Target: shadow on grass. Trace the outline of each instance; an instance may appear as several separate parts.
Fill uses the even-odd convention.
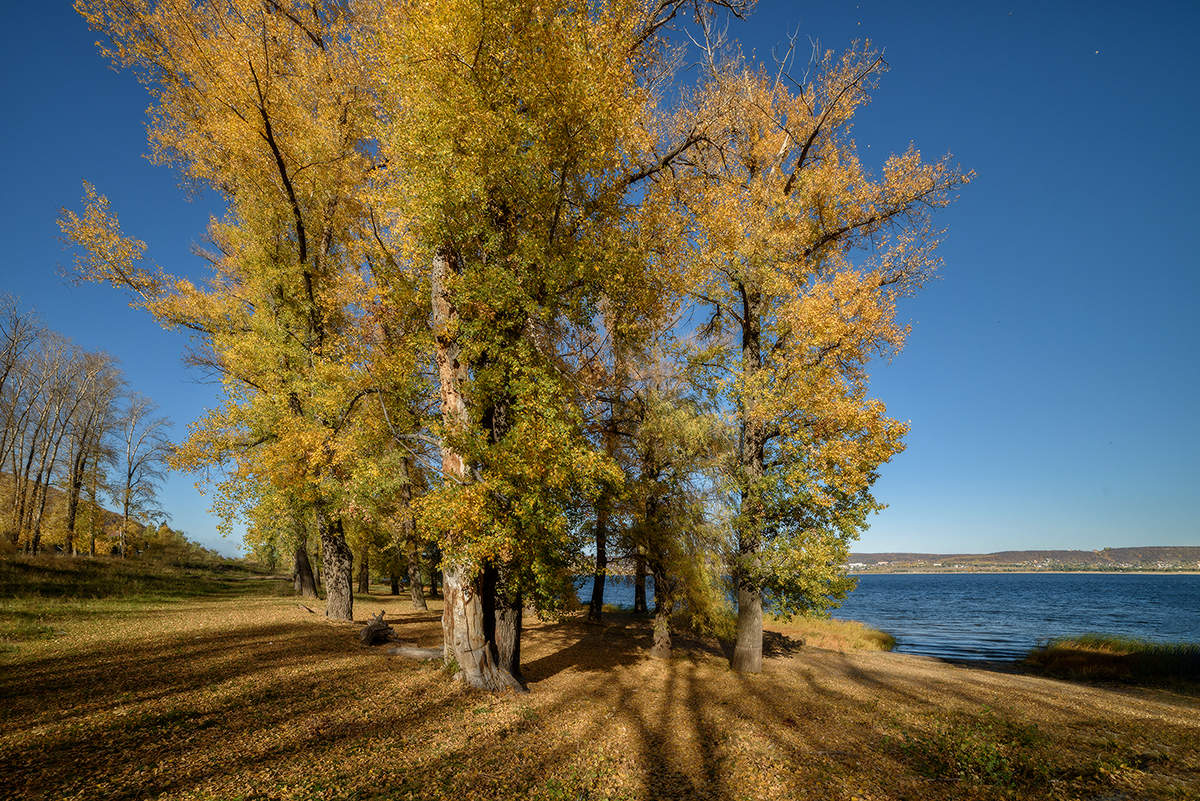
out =
[[[188,795],[224,799],[249,792],[256,798],[550,798],[741,799],[770,784],[776,797],[928,797],[927,772],[944,763],[963,770],[953,737],[984,750],[1011,729],[974,726],[971,711],[995,700],[985,675],[963,683],[938,665],[899,677],[855,657],[803,648],[794,640],[772,639],[765,673],[751,677],[731,673],[718,643],[681,636],[670,660],[649,659],[650,631],[646,619],[612,614],[603,627],[572,620],[531,624],[524,646],[531,695],[486,696],[465,691],[436,666],[390,658],[358,644],[355,628],[267,604],[267,620],[197,633],[176,629],[148,646],[140,639],[135,647],[119,637],[63,658],[50,655],[19,660],[0,674],[5,723],[0,744],[0,798],[133,798]],[[437,612],[413,612],[403,600],[374,596],[358,605],[364,612],[383,608],[399,640],[429,647],[441,641]],[[947,734],[910,734],[908,750],[890,746],[888,716],[903,708],[933,718],[956,706],[963,722]],[[938,786],[938,798],[988,798],[990,792],[963,784]],[[1069,710],[1072,702],[1046,687],[1046,709]],[[1021,778],[1023,790],[1042,792],[1036,778]]]

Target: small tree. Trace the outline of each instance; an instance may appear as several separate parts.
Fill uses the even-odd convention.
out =
[[[157,494],[166,472],[166,461],[170,451],[167,429],[171,423],[164,417],[152,417],[157,407],[147,398],[135,393],[128,396],[126,406],[117,423],[118,441],[118,458],[115,494],[121,506],[121,527],[119,533],[120,556],[127,557],[127,540],[132,520],[146,521],[157,509]]]

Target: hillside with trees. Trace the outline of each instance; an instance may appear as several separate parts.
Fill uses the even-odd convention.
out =
[[[156,414],[152,401],[129,390],[115,359],[103,352],[89,352],[41,326],[34,315],[21,309],[14,298],[0,298],[0,502],[4,511],[0,524],[4,548],[35,554],[46,548],[72,554],[118,553],[123,556],[149,539],[145,532],[170,532],[157,500],[169,444],[165,435],[169,422]],[[117,511],[106,511],[104,504],[109,502]]]

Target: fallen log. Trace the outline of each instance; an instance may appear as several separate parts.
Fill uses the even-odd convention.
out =
[[[380,644],[387,641],[394,633],[392,627],[384,622],[383,617],[384,613],[381,611],[375,616],[370,618],[367,624],[360,633],[360,639],[363,644],[370,645]]]

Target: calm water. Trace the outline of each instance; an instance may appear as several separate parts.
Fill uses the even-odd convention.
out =
[[[896,651],[962,659],[1005,659],[1022,657],[1042,639],[1088,633],[1128,635],[1158,641],[1200,641],[1200,575],[996,574],[958,574],[898,575],[860,575],[858,588],[833,615],[838,618],[861,621],[896,636]],[[633,579],[612,576],[606,583],[606,603],[633,607]],[[590,599],[591,579],[585,578],[578,594],[583,601]],[[652,581],[647,580],[647,590],[652,602]]]

